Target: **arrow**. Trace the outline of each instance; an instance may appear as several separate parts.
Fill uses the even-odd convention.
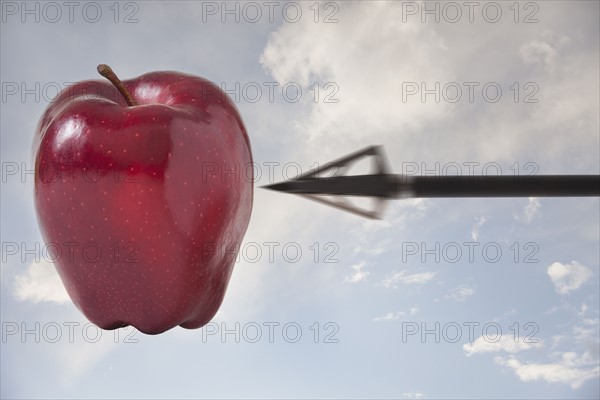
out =
[[[301,175],[292,180],[265,186],[263,188],[295,194],[369,218],[381,218],[385,200],[403,198],[502,197],[569,197],[600,196],[600,175],[560,175],[516,176],[419,176],[390,174],[381,146],[372,146],[325,165],[321,168]],[[357,161],[368,156],[373,157],[375,162],[375,173],[367,175],[344,176],[350,166]],[[342,196],[357,196],[374,198],[376,201],[375,210],[365,210],[354,206]],[[327,172],[331,176],[319,177]],[[331,196],[330,200],[324,196]]]

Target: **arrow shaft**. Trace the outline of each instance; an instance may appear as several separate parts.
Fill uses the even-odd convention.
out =
[[[569,197],[600,196],[600,175],[561,175],[517,176],[426,176],[396,175],[388,173],[389,169],[380,146],[371,146],[327,164],[318,170],[305,173],[292,180],[266,186],[268,189],[301,195],[314,200],[370,218],[379,218],[387,199],[400,198],[449,198],[488,197]],[[370,175],[346,175],[348,168],[359,160],[366,157],[373,157],[375,173]],[[343,196],[359,196],[375,198],[376,209],[370,211],[356,207],[346,200]]]
[[[348,176],[294,180],[279,184],[277,189],[291,193],[315,195],[360,196],[384,198],[404,198],[411,197],[426,198],[479,197],[567,197],[600,196],[600,175],[552,175],[530,176],[420,176],[381,174],[368,175]]]
[[[540,176],[415,176],[407,177],[398,175],[398,193],[404,197],[420,197],[425,198],[438,197],[567,197],[600,196],[600,175],[542,175]]]

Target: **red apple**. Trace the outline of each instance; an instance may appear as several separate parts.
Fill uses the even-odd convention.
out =
[[[252,157],[248,135],[236,106],[219,87],[202,78],[175,72],[154,72],[121,82],[108,66],[100,65],[97,70],[111,81],[83,81],[63,90],[46,110],[39,124],[34,145],[36,168],[35,203],[41,231],[66,290],[75,304],[91,322],[104,329],[114,329],[130,325],[145,333],[158,334],[178,325],[186,328],[200,328],[212,319],[223,300],[239,246],[249,222],[253,199]]]

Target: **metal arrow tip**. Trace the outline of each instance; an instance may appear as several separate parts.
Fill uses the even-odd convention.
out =
[[[271,190],[285,192],[290,192],[296,185],[290,182],[280,182],[278,183],[261,186],[261,188]]]

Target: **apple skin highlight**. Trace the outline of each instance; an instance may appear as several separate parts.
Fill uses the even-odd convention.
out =
[[[130,325],[147,334],[158,334],[179,325],[191,329],[202,327],[212,319],[222,303],[241,242],[249,223],[253,200],[253,174],[250,142],[242,119],[234,103],[218,86],[203,78],[175,72],[154,72],[121,82],[136,104],[130,106],[116,87],[108,81],[83,81],[64,89],[50,105],[40,120],[33,144],[36,168],[35,203],[40,229],[61,279],[72,301],[91,322],[104,329],[114,329]]]

